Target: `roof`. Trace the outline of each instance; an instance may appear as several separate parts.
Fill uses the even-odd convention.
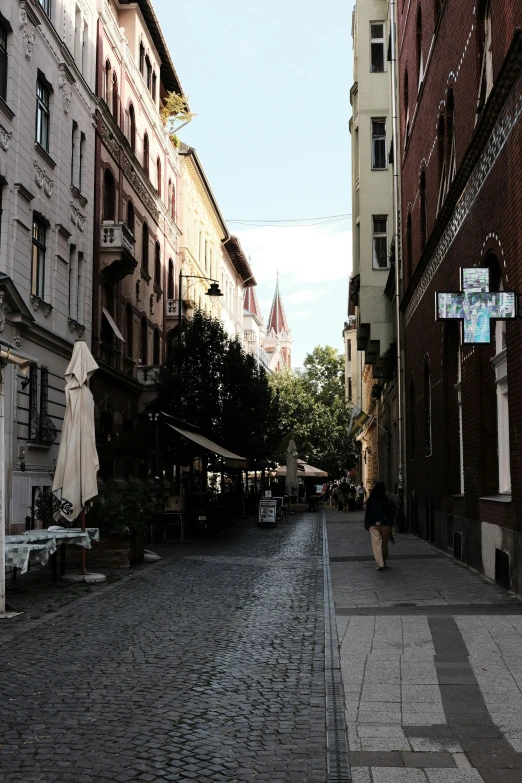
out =
[[[273,329],[277,335],[283,331],[290,331],[286,317],[279,289],[279,280],[277,279],[275,292],[268,321],[267,332]]]
[[[239,239],[235,236],[231,236],[222,242],[222,244],[234,266],[234,267],[244,283],[245,287],[254,286],[257,284],[255,279],[249,262],[241,246]]]
[[[261,314],[257,296],[255,284],[251,286],[246,288],[244,296],[244,310],[254,315],[261,320]]]
[[[121,5],[127,5],[136,2],[139,7],[154,43],[154,45],[161,59],[161,64],[160,77],[167,90],[174,92],[182,96],[184,95],[182,86],[175,70],[171,56],[157,17],[152,4],[151,0],[120,0]]]
[[[208,198],[211,203],[223,232],[224,236],[222,243],[227,242],[230,237],[227,227],[209,183],[203,168],[200,162],[195,149],[182,142],[178,151],[180,156],[191,159],[203,186]]]

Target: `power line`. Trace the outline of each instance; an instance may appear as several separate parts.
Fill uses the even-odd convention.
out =
[[[312,217],[307,218],[285,219],[228,219],[227,222],[234,223],[263,224],[267,223],[271,224],[288,223],[298,223],[312,221],[318,221],[334,219],[342,219],[353,216],[350,213],[341,213],[343,214]]]
[[[328,224],[345,221],[351,218],[351,215],[348,215],[340,217],[334,217],[316,220],[315,222],[285,223],[281,222],[275,223],[256,222],[245,220],[244,221],[240,220],[228,221],[227,222],[236,224],[239,227],[272,227],[283,228],[306,227],[311,227],[319,225]]]

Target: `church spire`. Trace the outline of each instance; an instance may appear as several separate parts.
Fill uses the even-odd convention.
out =
[[[269,333],[272,328],[277,335],[284,331],[289,333],[289,328],[280,294],[279,285],[279,274],[277,271],[276,284],[276,288],[269,316],[267,330]]]

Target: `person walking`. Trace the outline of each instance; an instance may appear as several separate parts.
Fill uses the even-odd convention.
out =
[[[361,511],[363,509],[366,496],[367,492],[362,480],[357,487],[356,491],[357,501],[359,503]]]
[[[347,481],[342,481],[339,488],[339,501],[338,510],[346,511],[348,503],[349,495],[349,487]]]
[[[389,498],[386,492],[386,488],[384,482],[377,482],[371,492],[366,505],[365,522],[365,529],[370,531],[371,537],[371,541],[373,554],[377,565],[377,570],[381,571],[385,568],[388,555],[388,544],[392,527],[397,511],[397,507],[393,500]]]

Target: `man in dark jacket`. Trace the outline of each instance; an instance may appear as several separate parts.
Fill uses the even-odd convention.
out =
[[[397,513],[397,509],[396,505],[392,499],[387,496],[384,482],[377,482],[371,492],[366,505],[365,522],[365,528],[370,531],[373,554],[377,565],[377,570],[382,571],[385,567],[388,556],[388,543],[391,533],[391,529]]]

